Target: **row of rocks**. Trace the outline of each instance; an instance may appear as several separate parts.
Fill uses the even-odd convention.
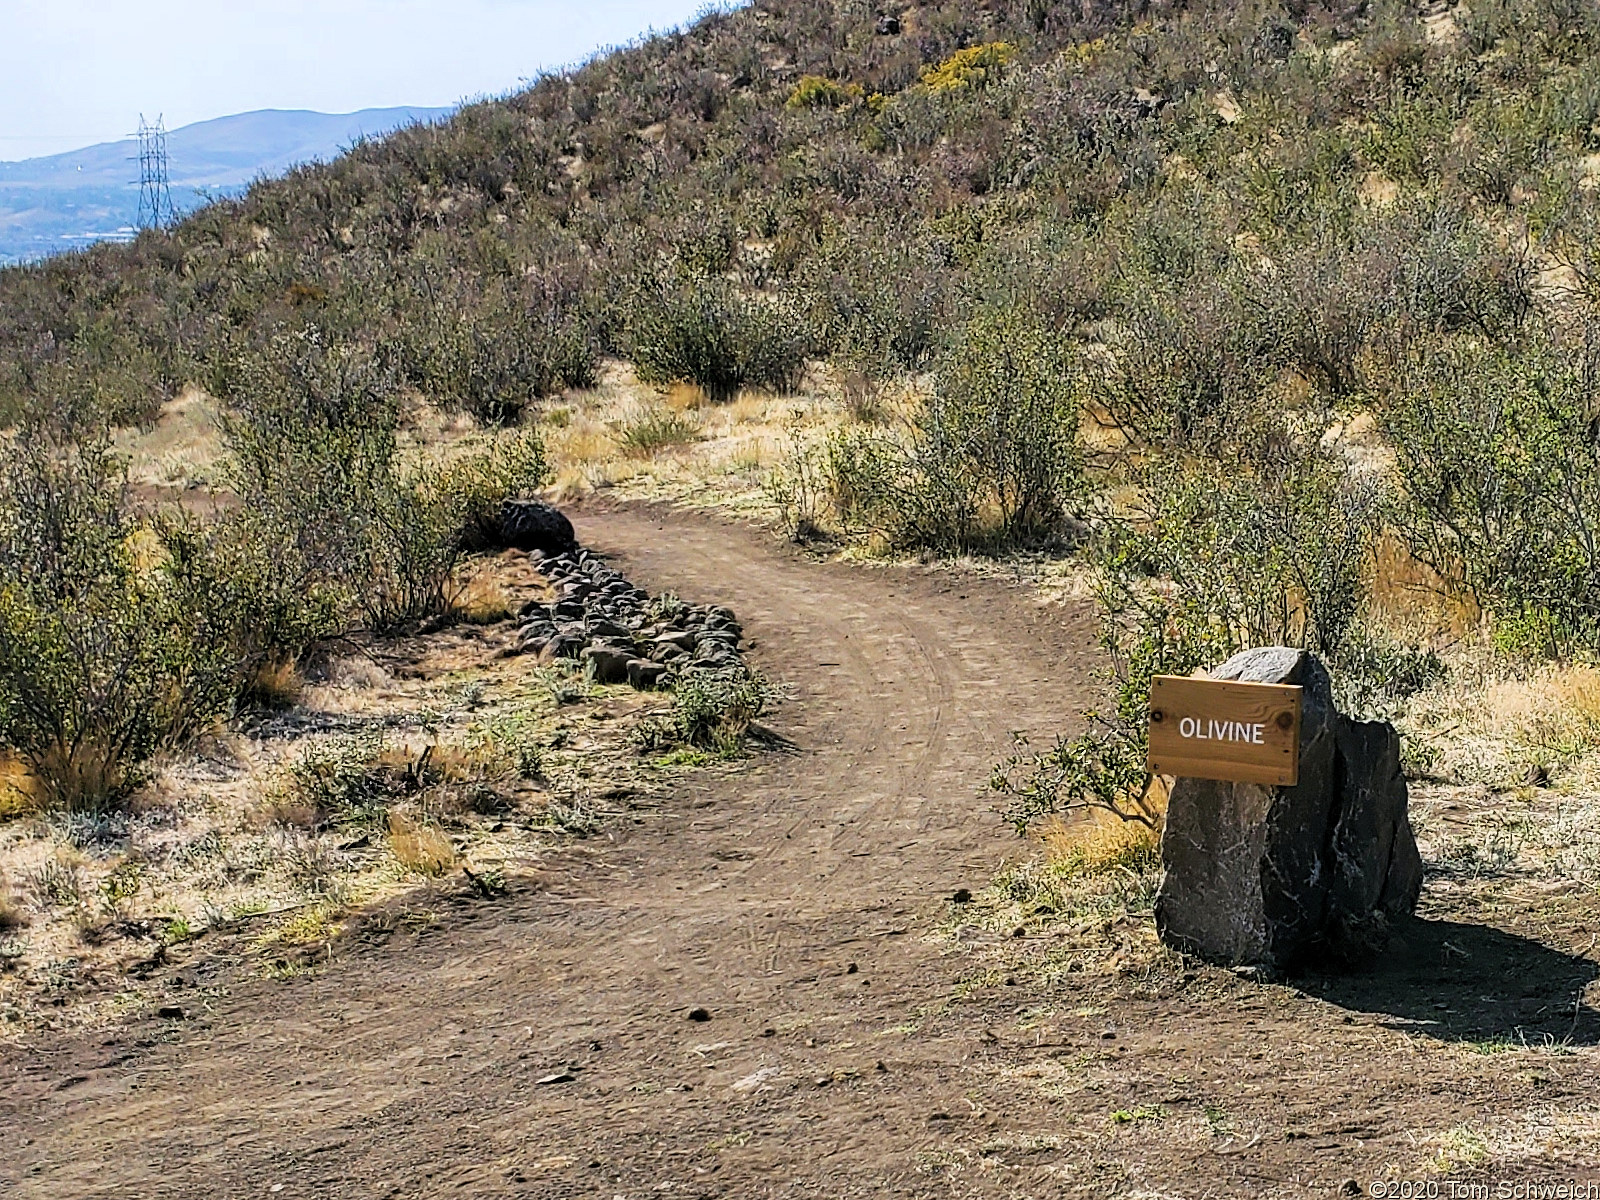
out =
[[[742,667],[742,628],[732,611],[724,607],[687,605],[670,595],[654,597],[584,548],[570,552],[545,554],[535,551],[532,556],[556,594],[551,602],[532,601],[523,607],[515,653],[539,655],[543,659],[579,659],[598,683],[629,683],[639,689],[658,689],[688,670],[723,671]]]

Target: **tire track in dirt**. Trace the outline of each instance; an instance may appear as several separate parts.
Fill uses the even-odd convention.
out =
[[[315,979],[240,982],[207,1025],[113,1065],[151,1027],[0,1055],[0,1124],[15,1124],[29,1141],[0,1175],[21,1196],[146,1196],[301,1195],[625,1195],[665,1186],[700,1194],[788,1194],[791,1181],[839,1194],[912,1180],[930,1108],[960,1109],[967,1043],[954,1032],[885,1040],[947,994],[960,967],[923,938],[954,888],[982,886],[1002,857],[1019,849],[980,793],[1013,728],[1052,734],[1086,703],[1095,652],[1089,611],[1041,608],[1025,591],[951,571],[817,564],[761,533],[717,519],[656,508],[595,506],[576,513],[579,534],[644,587],[734,607],[754,645],[750,658],[791,690],[772,725],[799,747],[732,772],[689,775],[658,821],[555,857],[532,892],[495,906],[459,905],[435,931],[404,946],[354,950]],[[685,1019],[699,1005],[713,1013],[708,1024]]]

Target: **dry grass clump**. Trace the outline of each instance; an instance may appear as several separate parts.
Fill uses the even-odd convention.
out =
[[[681,382],[667,386],[661,393],[662,401],[668,408],[678,412],[695,412],[705,408],[711,403],[709,397],[704,389],[694,384]]]
[[[1478,656],[1463,656],[1448,679],[1414,698],[1402,723],[1411,772],[1446,781],[1504,789],[1547,779],[1577,788],[1600,782],[1600,668],[1586,664],[1554,663],[1531,669],[1486,651]]]
[[[37,811],[39,804],[38,784],[24,762],[9,751],[0,750],[0,822]]]
[[[1054,922],[1065,920],[1094,925],[1147,910],[1160,874],[1159,832],[1139,823],[1124,821],[1109,812],[1091,810],[1072,821],[1057,819],[1046,823],[1039,836],[1044,856],[1002,870],[995,879],[990,898],[1005,922],[1042,918]]]
[[[469,624],[480,625],[491,625],[507,619],[513,615],[512,599],[506,588],[487,573],[478,573],[468,579],[452,603],[452,612],[459,619]]]
[[[82,905],[86,887],[80,863],[75,856],[65,851],[60,851],[36,867],[21,872],[20,882],[29,907],[41,914],[60,908],[71,909]]]
[[[123,796],[143,774],[129,764],[123,751],[98,740],[86,740],[73,748],[57,743],[30,757],[28,771],[39,807],[74,812],[91,812],[104,809],[107,797]]]
[[[398,862],[408,871],[430,877],[441,876],[456,864],[456,850],[449,837],[437,827],[411,818],[401,813],[391,812],[388,819],[391,851]]]
[[[1376,538],[1372,546],[1371,591],[1372,611],[1390,621],[1438,633],[1466,636],[1482,627],[1483,614],[1471,598],[1416,558],[1399,535],[1390,530]]]
[[[686,413],[670,408],[647,408],[626,413],[613,427],[615,440],[625,453],[639,457],[648,457],[660,451],[692,444],[701,437],[701,422]]]
[[[1046,823],[1040,834],[1048,863],[1054,869],[1071,876],[1093,876],[1119,870],[1142,872],[1157,869],[1159,865],[1159,832],[1141,823],[1125,821],[1104,810],[1090,809],[1081,819],[1070,822],[1055,818]]]
[[[245,681],[241,699],[249,706],[274,711],[288,710],[298,702],[304,690],[305,682],[293,658],[275,658],[259,664]]]

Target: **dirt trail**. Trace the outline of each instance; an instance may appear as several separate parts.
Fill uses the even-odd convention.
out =
[[[459,902],[424,937],[398,932],[384,947],[353,949],[315,978],[238,983],[207,1019],[157,1039],[153,1022],[86,1045],[81,1039],[0,1056],[0,1123],[21,1130],[0,1161],[0,1189],[21,1196],[305,1196],[757,1194],[878,1194],[929,1187],[917,1157],[942,1139],[933,1124],[971,1116],[963,1073],[974,1030],[908,1036],[903,1032],[950,993],[962,966],[925,937],[952,891],[984,886],[1000,858],[1020,850],[980,790],[1014,728],[1045,734],[1065,727],[1085,701],[1094,653],[1091,613],[1043,609],[1024,591],[954,573],[818,565],[741,526],[665,510],[597,507],[577,513],[578,534],[645,587],[732,606],[744,621],[753,661],[790,689],[773,726],[798,747],[735,772],[688,775],[658,820],[560,855],[533,887],[493,906]]]

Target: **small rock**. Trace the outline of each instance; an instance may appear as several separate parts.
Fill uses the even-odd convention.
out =
[[[901,23],[898,17],[893,15],[882,15],[875,24],[875,31],[878,36],[897,36],[901,31]]]
[[[572,1073],[565,1071],[550,1074],[536,1080],[536,1085],[550,1085],[574,1081],[575,1077]]]
[[[158,1018],[169,1020],[183,1020],[187,1018],[187,1014],[181,1006],[172,1004],[159,1006],[156,1014]]]
[[[584,640],[580,635],[564,632],[558,632],[546,642],[539,651],[541,662],[561,658],[577,658],[584,646]]]
[[[966,904],[971,902],[972,894],[968,888],[959,888],[951,896],[951,902],[958,904]]]
[[[621,683],[628,681],[628,664],[633,659],[629,652],[621,648],[601,645],[585,647],[578,656],[597,683],[605,684]]]
[[[641,690],[655,690],[667,672],[667,665],[635,658],[628,661],[626,669],[628,683],[635,688]]]
[[[711,1013],[706,1008],[700,1007],[689,1009],[688,1016],[689,1020],[700,1023],[708,1022],[711,1018]]]

